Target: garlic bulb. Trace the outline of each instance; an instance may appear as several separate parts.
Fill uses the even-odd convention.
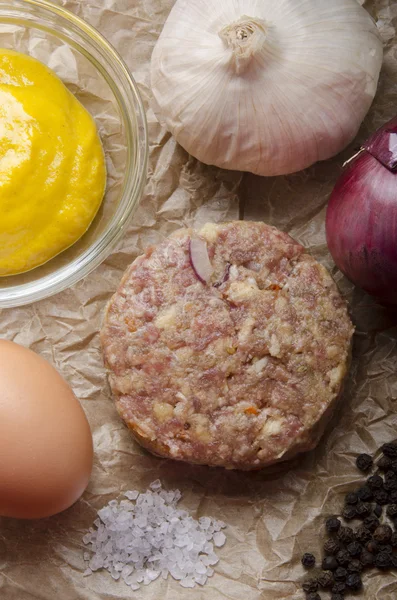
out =
[[[225,168],[247,171],[262,175],[279,175],[298,171],[338,153],[353,139],[374,98],[382,61],[382,45],[377,28],[369,14],[354,0],[177,0],[165,24],[152,56],[151,77],[155,113],[187,151],[205,163]]]

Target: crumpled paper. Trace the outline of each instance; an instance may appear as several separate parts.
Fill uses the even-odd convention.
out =
[[[94,438],[95,462],[90,484],[83,497],[72,508],[53,518],[29,522],[0,518],[0,600],[106,600],[110,599],[175,600],[279,600],[304,598],[300,586],[304,573],[299,561],[303,551],[313,551],[319,558],[323,539],[321,532],[326,517],[341,511],[344,494],[363,480],[353,463],[358,452],[373,452],[384,442],[397,437],[397,311],[390,312],[350,284],[335,268],[325,245],[324,220],[327,201],[343,164],[372,130],[394,115],[397,98],[397,4],[392,0],[371,0],[363,4],[378,21],[385,45],[384,63],[376,100],[354,143],[338,157],[292,176],[275,178],[262,178],[206,167],[188,156],[157,122],[150,108],[149,62],[152,50],[172,4],[172,0],[65,0],[59,2],[99,29],[122,54],[139,85],[147,111],[150,141],[150,160],[148,181],[142,202],[125,237],[113,253],[96,271],[72,288],[52,298],[26,307],[0,311],[0,336],[29,347],[49,360],[71,384],[89,419]],[[256,473],[239,473],[182,464],[153,457],[138,447],[118,417],[112,402],[102,362],[98,333],[106,302],[114,292],[125,268],[147,245],[158,242],[177,227],[239,218],[263,220],[290,233],[332,272],[342,292],[349,300],[356,329],[351,372],[341,406],[317,449],[289,463]],[[183,493],[182,505],[195,516],[209,515],[227,521],[227,544],[218,551],[220,561],[206,587],[184,590],[175,580],[158,580],[134,593],[122,582],[114,582],[106,571],[85,578],[82,537],[95,518],[98,509],[130,488],[144,491],[156,477],[168,488],[179,488]],[[397,599],[397,574],[366,574],[363,598],[383,600]],[[68,70],[64,60],[54,58],[54,68]]]

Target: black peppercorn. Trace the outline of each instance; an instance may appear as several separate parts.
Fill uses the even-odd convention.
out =
[[[343,594],[336,593],[331,595],[331,600],[344,600],[344,598]]]
[[[341,523],[339,519],[335,517],[332,517],[327,519],[326,524],[326,530],[330,533],[334,533],[338,532],[341,526]]]
[[[323,571],[318,577],[318,583],[321,588],[325,589],[330,587],[333,585],[334,581],[333,573],[330,571]]]
[[[334,577],[336,581],[344,581],[346,578],[348,574],[347,570],[343,567],[339,567],[335,570],[334,575]]]
[[[372,476],[371,476],[367,479],[367,483],[368,487],[372,490],[380,489],[383,485],[383,481],[382,477],[376,474]]]
[[[379,544],[379,552],[384,552],[390,554],[392,554],[393,553],[393,549],[391,545],[392,544]]]
[[[307,600],[321,600],[321,598],[319,594],[317,593],[309,593],[306,597]]]
[[[397,490],[391,490],[389,493],[389,499],[392,504],[396,504],[397,502]]]
[[[363,563],[358,559],[352,559],[347,566],[347,571],[350,573],[359,573],[362,571],[363,567]]]
[[[347,521],[353,520],[356,516],[356,507],[352,505],[348,505],[346,506],[345,506],[342,512],[342,517]]]
[[[383,510],[382,506],[378,504],[377,503],[373,511],[374,515],[378,518],[380,518],[382,514]]]
[[[338,532],[337,536],[338,538],[341,542],[346,544],[351,542],[354,538],[354,533],[352,528],[348,527],[341,527]]]
[[[397,530],[397,518],[394,518],[392,521],[395,529]]]
[[[375,556],[375,558],[374,562],[376,567],[380,569],[386,569],[390,568],[391,564],[391,555],[382,551]]]
[[[352,493],[348,493],[345,498],[345,503],[348,505],[353,505],[357,504],[358,500],[358,496],[356,492],[350,492]]]
[[[397,490],[397,478],[396,480],[392,480],[388,479],[390,480],[385,481],[384,486],[385,491],[389,493],[389,494],[392,492]],[[389,497],[389,503],[390,501],[390,495]]]
[[[386,471],[384,477],[384,482],[386,482],[388,480],[392,480],[392,481],[397,479],[397,475],[395,474],[393,470],[390,469]]]
[[[381,446],[380,450],[382,451],[385,456],[392,458],[397,458],[397,443],[386,443]]]
[[[392,472],[393,471],[388,471],[385,476],[384,485],[384,489],[389,492],[391,492],[397,490],[397,475]]]
[[[321,596],[315,592],[311,594],[309,594],[306,596],[306,600],[321,600]]]
[[[378,518],[373,515],[369,515],[371,516],[366,517],[364,521],[364,527],[368,532],[369,536],[366,540],[360,539],[358,537],[358,530],[362,531],[360,526],[356,531],[356,539],[359,539],[361,542],[369,540],[371,536],[371,532],[373,533],[375,530],[380,524],[380,522]]]
[[[305,581],[304,581],[302,585],[303,590],[307,593],[316,592],[318,589],[318,584],[317,579],[309,579]]]
[[[371,539],[372,535],[371,536],[371,531],[365,526],[365,522],[364,521],[364,525],[359,526],[355,531],[355,537],[357,541],[364,544]],[[379,520],[375,518],[374,518],[377,522],[379,525]],[[367,517],[366,520],[371,519],[371,517]],[[374,528],[375,530],[376,528],[376,524]]]
[[[374,554],[378,553],[379,551],[379,543],[374,540],[370,540],[367,544],[366,549],[370,552]]]
[[[356,465],[359,470],[363,472],[367,472],[371,468],[373,464],[373,460],[371,456],[367,454],[363,453],[358,456],[356,460]]]
[[[372,507],[370,503],[365,502],[361,502],[359,501],[355,508],[356,510],[356,516],[359,518],[364,518],[368,516],[372,511]]]
[[[327,556],[323,559],[322,564],[322,569],[325,570],[333,571],[337,569],[338,565],[338,563],[335,557],[333,556]]]
[[[315,563],[315,558],[313,554],[309,553],[306,553],[302,556],[301,561],[302,565],[306,568],[310,568],[314,567]]]
[[[393,548],[397,548],[397,532],[393,532],[393,533],[391,537],[390,543]]]
[[[395,569],[397,569],[397,555],[393,554],[395,555],[392,555],[391,560],[391,566]]]
[[[391,504],[387,507],[386,512],[386,513],[390,518],[394,519],[393,518],[397,517],[397,504]]]
[[[358,591],[361,589],[362,585],[362,581],[360,575],[356,573],[351,573],[353,574],[349,574],[346,580],[346,586],[353,591]]]
[[[391,464],[390,468],[393,472],[397,474],[397,460],[395,459],[394,459]]]
[[[335,582],[331,589],[331,592],[334,594],[339,594],[343,595],[346,589],[346,585],[345,582],[340,581],[336,581],[338,582]]]
[[[374,532],[373,537],[376,541],[380,543],[387,544],[391,539],[391,537],[393,532],[390,526],[386,525],[380,525]]]
[[[336,554],[336,559],[339,565],[344,566],[345,566],[350,562],[351,558],[351,557],[347,550],[343,549]]]
[[[353,557],[359,557],[363,549],[363,545],[358,542],[350,542],[352,543],[348,544],[347,549],[348,553]]]
[[[364,550],[361,555],[360,558],[361,564],[364,566],[369,566],[373,565],[374,561],[374,555],[370,552],[368,550]]]
[[[374,497],[377,504],[383,506],[389,503],[389,496],[386,490],[382,489],[374,491]]]
[[[391,468],[392,461],[389,457],[385,456],[382,456],[379,461],[378,460],[377,467],[382,471],[386,471]]]
[[[359,500],[366,502],[367,501],[371,501],[373,498],[373,493],[370,487],[366,485],[364,485],[357,490],[357,493]]]
[[[325,542],[324,547],[324,552],[325,554],[334,555],[340,550],[340,545],[337,540],[330,538]]]

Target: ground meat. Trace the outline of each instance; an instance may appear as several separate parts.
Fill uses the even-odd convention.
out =
[[[208,224],[198,234],[189,229],[179,230],[162,243],[149,249],[131,265],[108,306],[101,337],[110,383],[119,413],[140,443],[156,454],[189,462],[243,469],[256,469],[315,447],[346,373],[353,330],[344,302],[328,272],[288,235],[263,223],[232,222],[225,224]],[[199,281],[191,264],[189,248],[191,236],[201,236],[206,242],[214,274],[207,285]]]

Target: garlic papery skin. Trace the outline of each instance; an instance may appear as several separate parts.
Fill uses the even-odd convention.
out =
[[[270,176],[296,172],[335,155],[353,140],[375,96],[383,54],[382,43],[375,23],[363,7],[355,0],[177,0],[166,22],[152,55],[151,76],[153,107],[157,117],[189,153],[206,164]]]
[[[232,51],[232,55],[235,63],[236,74],[241,74],[250,64],[253,56],[257,53],[259,54],[263,49],[266,39],[266,32],[267,28],[265,22],[258,19],[254,19],[244,16],[237,21],[225,27],[219,32],[219,36]]]

